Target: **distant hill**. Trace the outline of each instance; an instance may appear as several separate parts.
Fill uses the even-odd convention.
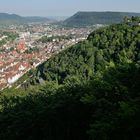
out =
[[[35,16],[31,17],[23,17],[15,14],[1,13],[0,14],[0,24],[7,24],[5,25],[10,24],[18,24],[22,23],[35,22],[52,22],[52,20],[44,17],[35,17],[37,16],[33,17]]]
[[[136,13],[120,12],[78,12],[71,17],[67,19],[63,22],[63,25],[70,26],[87,26],[95,24],[109,24],[118,23],[123,20],[123,17],[126,16],[130,17],[135,16],[140,16],[140,13]]]

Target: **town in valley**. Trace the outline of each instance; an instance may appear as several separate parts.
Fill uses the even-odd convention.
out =
[[[50,24],[46,23],[27,23],[29,24],[17,25],[11,25],[7,27],[0,29],[1,30],[0,35],[0,88],[1,90],[8,87],[12,87],[13,84],[21,77],[27,72],[31,69],[36,67],[45,61],[47,61],[52,55],[56,54],[66,48],[86,39],[91,32],[96,28],[100,27],[102,25],[96,25],[95,27],[75,28],[68,28],[60,27],[57,25]]]

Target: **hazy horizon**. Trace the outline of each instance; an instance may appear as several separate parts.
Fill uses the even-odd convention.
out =
[[[124,11],[78,11],[76,12],[71,15],[49,15],[45,16],[41,15],[23,15],[16,13],[0,12],[2,14],[3,13],[4,14],[8,14],[12,15],[13,14],[24,17],[43,17],[46,18],[44,17],[48,18],[46,17],[51,18],[56,18],[54,17],[58,18],[61,17],[59,18],[63,17],[66,18],[72,16],[77,13],[80,12],[120,12],[124,13],[122,12],[127,13],[140,13],[140,12],[136,12]]]
[[[52,16],[70,16],[79,11],[95,11],[100,12],[104,11],[123,12],[131,12],[140,13],[140,7],[139,9],[140,1],[138,0],[132,0],[134,1],[128,0],[130,1],[123,0],[119,0],[115,1],[111,0],[78,0],[74,1],[74,0],[69,1],[63,0],[54,0],[47,0],[49,1],[43,0],[26,0],[22,1],[16,0],[2,0],[1,3],[0,9],[0,13],[4,13],[17,14],[23,16],[41,16],[45,17]]]

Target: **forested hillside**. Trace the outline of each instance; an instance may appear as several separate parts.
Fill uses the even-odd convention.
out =
[[[97,24],[109,24],[120,23],[126,15],[128,17],[136,16],[140,16],[140,13],[135,13],[119,12],[84,12],[80,11],[82,12],[78,12],[69,18],[64,21],[63,24],[63,25],[68,26],[80,27],[83,26],[91,26]]]
[[[138,25],[139,21],[139,18],[134,18],[132,22],[113,25],[103,28],[97,30],[90,34],[87,40],[83,42],[81,42],[52,58],[48,61],[46,62],[38,68],[36,73],[34,73],[34,82],[38,82],[40,78],[49,81],[54,81],[60,83],[58,84],[62,84],[64,83],[72,77],[75,77],[81,80],[87,80],[91,79],[96,75],[101,75],[103,71],[111,67],[116,67],[114,66],[120,65],[127,64],[135,62],[139,65],[140,61],[140,26]]]
[[[39,66],[37,70],[30,71],[25,77],[29,77],[26,83],[19,89],[8,89],[2,92],[0,98],[0,140],[14,140],[18,139],[23,140],[139,140],[140,136],[139,132],[140,128],[140,89],[139,85],[140,81],[140,27],[139,25],[140,19],[137,17],[130,19],[125,19],[123,23],[99,29],[89,35],[88,39],[85,41],[77,44],[55,56],[40,66]]]

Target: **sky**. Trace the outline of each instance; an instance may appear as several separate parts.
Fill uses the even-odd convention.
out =
[[[140,14],[140,0],[0,0],[0,13],[11,13],[18,14],[24,16],[41,16],[45,17],[50,16],[70,16],[79,11],[113,11],[132,12],[139,12]]]

